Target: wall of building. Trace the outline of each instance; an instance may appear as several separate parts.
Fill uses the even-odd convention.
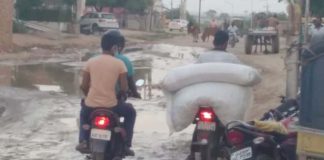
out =
[[[0,14],[0,51],[2,50],[6,50],[12,47],[12,30],[13,8],[13,1],[11,0],[0,0],[0,7],[1,5]]]

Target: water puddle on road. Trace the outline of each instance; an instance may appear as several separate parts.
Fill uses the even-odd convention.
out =
[[[45,64],[36,64],[24,65],[2,66],[0,68],[0,74],[2,75],[0,78],[0,85],[5,86],[9,86],[27,89],[32,90],[48,91],[59,92],[63,92],[70,95],[78,94],[78,87],[80,71],[75,69],[75,72],[71,72],[69,67],[62,65],[59,63],[47,63]]]
[[[0,86],[8,86],[27,89],[30,90],[37,90],[47,92],[55,92],[64,93],[70,95],[80,95],[79,87],[81,78],[81,70],[83,63],[81,62],[64,62],[60,63],[43,63],[35,64],[13,65],[0,65]],[[146,80],[147,85],[150,82],[151,72],[150,62],[146,60],[142,60],[134,62],[135,68],[135,80],[142,79]]]

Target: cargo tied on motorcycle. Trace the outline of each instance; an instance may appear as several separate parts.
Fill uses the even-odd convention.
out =
[[[195,126],[191,146],[191,152],[187,159],[192,160],[200,159],[203,160],[211,160],[219,158],[229,159],[229,154],[221,155],[219,150],[223,142],[224,124],[236,119],[243,120],[247,107],[251,106],[253,100],[252,87],[261,81],[260,75],[256,69],[248,66],[236,63],[214,62],[215,63],[206,63],[194,64],[176,68],[170,71],[163,80],[162,85],[165,94],[167,98],[167,121],[171,133],[181,131],[193,123]],[[250,157],[248,152],[244,155],[243,151],[237,153],[236,159]],[[228,54],[227,57],[218,57],[228,60]],[[233,58],[229,60],[233,62]],[[237,59],[234,56],[234,61]],[[219,55],[223,56],[224,54]]]
[[[231,160],[245,160],[249,159],[258,160],[296,160],[296,147],[297,135],[295,131],[289,131],[284,124],[286,121],[290,121],[298,116],[298,106],[296,106],[295,100],[282,101],[282,103],[278,107],[269,111],[264,114],[267,118],[261,117],[265,120],[257,120],[249,122],[233,121],[227,124],[225,128],[225,134],[227,145],[226,143],[224,147],[229,151],[231,156]],[[275,112],[272,110],[276,110],[275,114],[281,114],[280,118],[275,116],[269,120],[268,114]],[[250,147],[251,148],[251,152],[248,151]]]

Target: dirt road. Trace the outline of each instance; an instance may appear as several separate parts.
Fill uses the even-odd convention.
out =
[[[0,118],[0,141],[6,143],[0,143],[0,160],[41,160],[46,159],[51,160],[66,159],[83,160],[84,156],[73,150],[77,143],[78,131],[76,124],[76,117],[78,117],[80,97],[78,88],[79,82],[79,73],[81,66],[79,54],[83,53],[78,49],[70,55],[53,54],[52,58],[30,59],[21,61],[11,60],[0,61],[0,87],[0,107],[1,111]],[[135,130],[134,147],[136,156],[127,160],[167,160],[184,159],[189,152],[190,142],[192,134],[192,127],[170,137],[166,123],[166,118],[165,100],[161,91],[153,88],[151,99],[139,100],[130,100],[136,108],[138,115]],[[143,51],[138,51],[128,54],[138,68],[136,78],[146,77],[148,73],[152,73],[152,83],[157,84],[171,68],[195,62],[195,56],[211,46],[209,42],[193,44],[189,37],[181,36],[175,38],[158,41],[157,45],[149,46]],[[282,57],[283,53],[276,55],[244,55],[242,41],[237,47],[228,50],[239,56],[244,63],[255,67],[261,71],[263,78],[263,82],[255,88],[255,105],[247,113],[247,118],[254,118],[270,108],[276,106],[279,102],[278,96],[283,95],[285,74]],[[148,67],[150,71],[144,71],[142,67]],[[141,89],[141,94],[148,93]]]

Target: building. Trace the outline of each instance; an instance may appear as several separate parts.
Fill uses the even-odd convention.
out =
[[[0,23],[0,53],[2,50],[6,50],[12,47],[12,36],[13,20],[12,22],[13,16],[13,9],[14,11],[13,5],[13,1],[11,0],[0,0],[0,7],[1,5],[0,14],[0,18],[1,16]]]

